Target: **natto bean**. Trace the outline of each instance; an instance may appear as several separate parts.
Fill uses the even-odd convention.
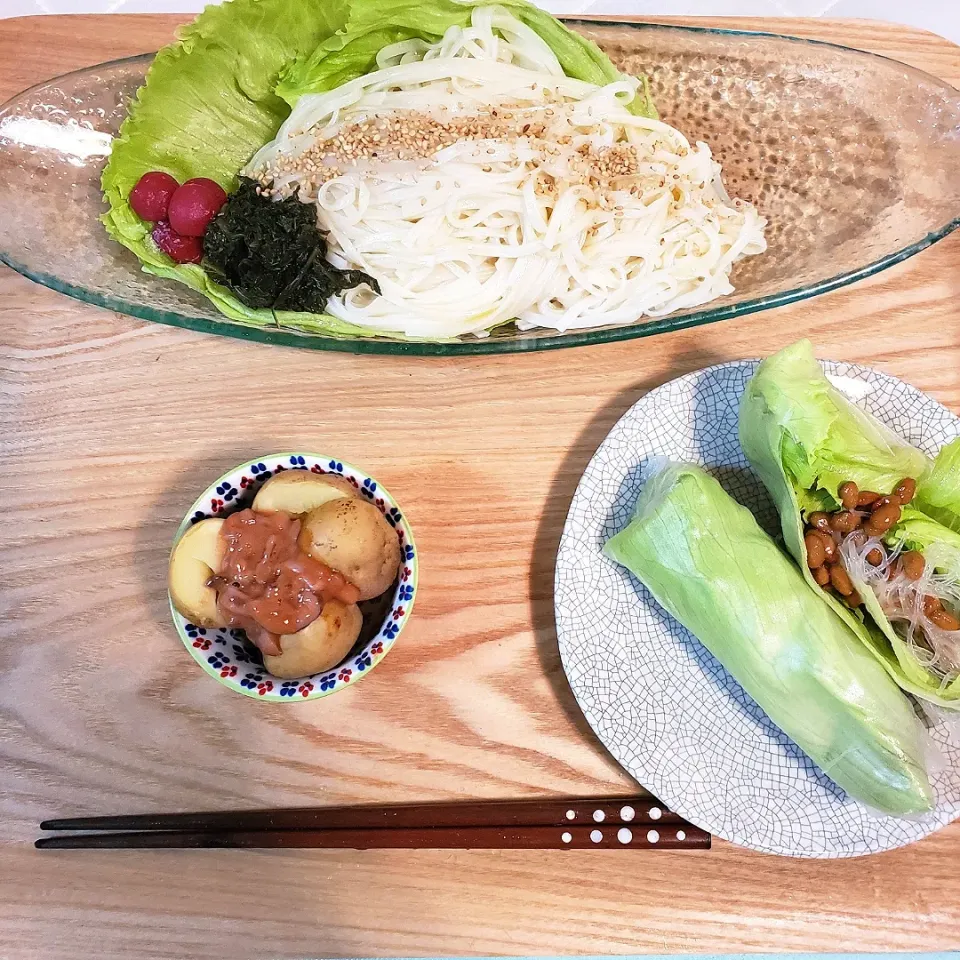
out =
[[[859,515],[849,510],[845,510],[832,515],[830,521],[830,526],[833,531],[840,533],[850,533],[860,525],[861,519]]]
[[[838,492],[838,497],[844,509],[848,511],[852,510],[857,506],[859,494],[859,489],[856,483],[852,481],[847,481],[839,485]]]
[[[844,597],[844,602],[852,609],[859,607],[863,604],[862,598],[855,588],[850,595]]]
[[[923,611],[925,616],[929,617],[934,613],[943,609],[942,602],[938,597],[931,595],[926,595],[923,599]]]
[[[809,568],[814,569],[821,568],[825,561],[825,550],[822,537],[815,531],[810,531],[805,535],[804,540],[806,550],[807,564]]]
[[[825,560],[827,564],[835,563],[838,553],[836,542],[830,534],[819,530],[809,531],[820,538],[823,544]]]
[[[854,590],[852,582],[846,570],[840,564],[836,564],[830,567],[830,582],[834,589],[843,596],[847,597],[853,594]]]
[[[925,563],[923,555],[918,551],[909,551],[902,554],[900,558],[900,563],[904,574],[909,580],[914,581],[918,580],[923,574],[925,567]]]
[[[809,515],[807,523],[812,527],[821,531],[828,531],[830,527],[830,515],[822,511],[815,511]]]
[[[905,477],[897,484],[891,495],[896,498],[903,506],[912,501],[915,495],[917,487],[917,481],[913,478],[909,477]]]
[[[960,620],[946,610],[941,609],[928,615],[929,620],[936,626],[947,631],[955,631],[960,630]]]
[[[879,537],[886,533],[901,517],[901,508],[899,504],[891,502],[874,511],[864,525],[864,529],[870,536]]]

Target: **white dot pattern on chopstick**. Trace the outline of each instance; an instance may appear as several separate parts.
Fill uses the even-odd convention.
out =
[[[658,807],[654,806],[649,809],[649,816],[651,820],[656,820],[660,819],[662,815],[662,810]]]
[[[686,839],[686,833],[682,830],[678,830],[676,836],[678,841],[682,841]]]
[[[561,840],[565,843],[570,843],[572,840],[572,834],[566,831],[561,834]]]
[[[603,835],[601,831],[597,829],[593,829],[590,834],[590,838],[594,843],[598,843],[602,841]]]
[[[573,820],[576,816],[576,812],[572,809],[568,809],[566,812],[566,818],[569,820]]]
[[[593,820],[598,823],[603,822],[605,818],[605,814],[603,810],[599,809],[595,809],[593,813]]]
[[[631,842],[633,838],[632,831],[625,827],[623,827],[618,830],[617,837],[620,843],[627,844]]]
[[[632,821],[635,816],[635,811],[633,807],[625,804],[620,810],[620,817],[623,821],[628,822]]]
[[[658,831],[652,829],[647,832],[647,839],[649,843],[654,844],[658,842],[660,838]]]

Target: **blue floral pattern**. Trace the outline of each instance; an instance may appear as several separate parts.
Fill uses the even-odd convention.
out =
[[[267,457],[244,464],[211,485],[188,514],[182,529],[211,516],[221,516],[250,506],[261,485],[272,476],[289,469],[301,469],[320,474],[332,474],[344,477],[366,498],[378,507],[397,532],[403,562],[390,610],[380,630],[362,648],[332,670],[316,676],[282,681],[272,677],[264,670],[260,653],[241,630],[200,627],[175,614],[174,620],[185,646],[205,670],[226,686],[253,698],[281,702],[327,696],[349,685],[372,670],[390,650],[410,615],[416,594],[417,566],[411,531],[401,511],[378,482],[340,460],[297,453]]]
[[[216,493],[223,498],[224,502],[229,503],[239,494],[237,488],[228,482],[224,482],[217,485],[216,489]]]
[[[354,664],[358,672],[362,672],[367,668],[371,666],[372,658],[368,653],[364,653],[364,654],[356,658]]]

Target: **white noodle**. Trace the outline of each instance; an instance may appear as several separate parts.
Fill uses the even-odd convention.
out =
[[[628,322],[698,306],[733,291],[728,276],[735,260],[765,250],[764,221],[751,204],[730,200],[720,181],[720,168],[703,142],[693,146],[676,130],[662,122],[632,115],[626,108],[639,84],[629,77],[600,87],[567,77],[546,42],[500,7],[475,8],[470,27],[450,29],[436,45],[414,40],[386,46],[377,57],[378,70],[326,93],[302,97],[274,140],[258,152],[244,172],[261,178],[269,168],[273,190],[316,201],[320,228],[328,232],[330,261],[338,266],[363,269],[380,283],[381,296],[363,286],[332,297],[327,308],[332,315],[370,329],[432,339],[486,333],[492,326],[515,318],[521,330],[543,327],[565,330]],[[295,162],[306,151],[334,137],[349,124],[411,111],[444,118],[478,116],[504,105],[545,125],[537,141],[526,138],[459,140],[423,160],[359,161],[318,186]],[[601,152],[617,144],[633,144],[641,160],[638,173],[602,182],[579,183],[573,168],[580,148]],[[546,174],[554,189],[537,189]]]

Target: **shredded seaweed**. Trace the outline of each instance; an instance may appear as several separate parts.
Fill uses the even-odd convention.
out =
[[[326,240],[317,225],[314,205],[302,203],[296,195],[276,201],[259,193],[257,182],[241,177],[239,188],[232,194],[210,225],[204,238],[204,268],[212,278],[230,288],[241,302],[252,308],[325,313],[327,299],[341,291],[366,283],[376,294],[380,292],[377,282],[363,271],[338,269],[326,260]]]

